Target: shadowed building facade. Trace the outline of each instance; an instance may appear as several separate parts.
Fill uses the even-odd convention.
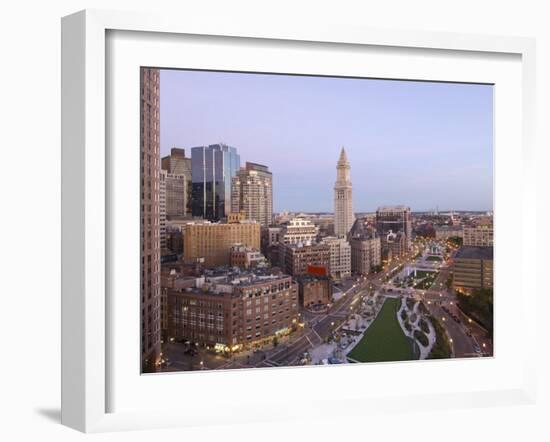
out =
[[[182,217],[187,216],[190,212],[191,187],[192,183],[191,158],[185,157],[185,149],[173,147],[170,154],[161,159],[161,169],[167,172],[166,181],[166,191],[167,217]]]
[[[379,237],[373,236],[361,236],[350,238],[351,252],[351,266],[353,273],[363,275],[371,273],[373,269],[381,265],[381,242]]]
[[[141,343],[142,371],[147,372],[155,371],[160,359],[160,182],[160,124],[159,119],[160,77],[158,69],[142,68],[141,73],[141,138],[140,142],[141,158],[141,247],[140,254],[141,276]]]

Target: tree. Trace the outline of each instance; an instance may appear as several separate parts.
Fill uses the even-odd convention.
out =
[[[448,242],[455,246],[456,247],[461,247],[463,244],[463,238],[456,236],[457,237],[452,237],[448,238]]]
[[[476,289],[469,295],[459,293],[457,294],[458,304],[461,310],[468,315],[472,317],[484,327],[488,331],[489,335],[492,335],[493,329],[493,289]]]
[[[378,272],[382,271],[382,267],[381,265],[371,266],[371,271],[374,273],[380,273]]]

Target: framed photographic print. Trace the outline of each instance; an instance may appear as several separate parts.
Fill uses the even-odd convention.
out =
[[[193,425],[398,410],[460,407],[532,402],[534,379],[530,339],[535,330],[525,307],[536,301],[533,281],[523,273],[530,247],[520,240],[529,232],[524,220],[534,215],[533,180],[529,175],[533,134],[534,44],[530,39],[343,28],[295,29],[232,23],[220,28],[205,22],[88,10],[63,18],[63,388],[62,421],[83,432]]]

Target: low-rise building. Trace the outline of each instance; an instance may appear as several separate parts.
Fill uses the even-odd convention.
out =
[[[273,338],[290,333],[296,326],[298,318],[298,287],[288,275],[251,272],[228,272],[212,276],[206,275],[203,283],[194,288],[166,290],[168,337],[178,340],[187,340],[224,351],[235,351],[271,342]]]
[[[473,226],[464,226],[463,231],[463,244],[466,246],[493,246],[493,224],[480,224]]]
[[[381,243],[382,253],[385,258],[389,260],[402,256],[406,254],[408,250],[407,239],[406,235],[402,232],[392,232],[391,229],[388,233],[384,234],[381,238]]]
[[[326,244],[280,244],[280,264],[285,273],[294,276],[304,275],[308,273],[308,267],[324,267],[330,274],[330,261],[331,257],[330,246]]]
[[[475,289],[488,288],[493,288],[493,247],[481,246],[463,246],[456,252],[453,262],[453,289],[468,293]]]
[[[261,227],[261,251],[271,264],[278,266],[279,264],[279,246],[281,235],[283,228],[282,226],[271,226],[267,227]]]
[[[261,254],[259,250],[242,245],[238,244],[231,247],[230,256],[230,265],[232,266],[239,267],[245,269],[253,268],[266,267],[267,265],[267,261],[265,257]]]
[[[452,237],[463,237],[463,230],[462,226],[453,226],[446,225],[442,226],[434,226],[435,234],[435,240],[445,240]]]
[[[296,282],[298,283],[299,291],[299,298],[300,306],[307,309],[325,307],[332,301],[332,283],[329,277],[323,276],[304,275],[296,278]]]
[[[312,242],[316,239],[318,232],[318,227],[313,224],[310,220],[303,217],[297,217],[292,219],[282,226],[279,242],[286,244],[292,244]]]
[[[238,244],[259,250],[260,246],[260,224],[254,221],[243,220],[241,216],[231,214],[228,218],[229,223],[212,223],[208,221],[199,221],[186,224],[184,234],[184,258],[186,262],[191,263],[195,261],[203,261],[206,267],[214,267],[230,264],[230,252],[233,245]]]

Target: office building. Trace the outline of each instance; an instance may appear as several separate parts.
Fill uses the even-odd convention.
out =
[[[351,255],[351,269],[354,274],[362,275],[366,275],[370,273],[382,263],[381,252],[381,242],[380,237],[372,236],[357,236],[350,239]]]
[[[453,260],[453,289],[468,293],[476,289],[486,288],[489,289],[493,287],[493,247],[483,246],[463,246],[457,252]]]
[[[267,227],[261,227],[261,251],[263,254],[272,265],[277,266],[279,265],[279,245],[281,233],[283,229],[281,226],[271,226]]]
[[[212,267],[226,265],[230,265],[231,246],[238,244],[258,250],[260,249],[260,226],[256,221],[242,220],[225,223],[213,223],[206,221],[199,221],[186,224],[183,234],[184,236],[184,259],[186,263],[202,262],[206,267]]]
[[[330,274],[335,278],[343,278],[351,275],[351,247],[347,240],[343,238],[331,237],[326,237],[322,239],[321,243],[329,246],[330,252]]]
[[[281,267],[285,273],[293,276],[297,276],[307,274],[310,267],[325,268],[326,274],[330,274],[330,265],[331,255],[330,246],[326,244],[303,244],[280,244],[280,259]]]
[[[315,241],[318,233],[318,227],[313,224],[310,220],[303,218],[295,217],[282,226],[282,230],[279,238],[281,243],[286,244],[309,243]]]
[[[158,69],[142,68],[140,72],[141,78],[141,98],[140,103],[141,125],[141,138],[140,142],[141,158],[141,235],[140,263],[141,267],[141,348],[142,371],[147,372],[155,371],[160,363],[160,217],[160,143],[159,104],[160,82]]]
[[[493,246],[493,226],[490,222],[485,224],[481,224],[474,226],[463,226],[463,246]]]
[[[435,234],[435,240],[446,240],[452,237],[458,237],[463,238],[463,228],[460,226],[449,226],[446,225],[442,226],[434,226]]]
[[[188,216],[191,212],[190,207],[192,180],[191,158],[185,156],[185,149],[175,147],[170,150],[170,155],[163,157],[161,161],[161,168],[169,173],[173,181],[173,190],[170,194],[168,205],[169,203],[168,217],[181,217]]]
[[[231,199],[232,197],[232,212],[244,212],[247,219],[257,221],[262,226],[267,226],[271,224],[272,220],[273,200],[272,177],[272,173],[268,170],[267,166],[246,162],[245,167],[240,169],[232,180]]]
[[[188,214],[187,205],[187,196],[188,192],[187,187],[187,178],[185,174],[166,173],[166,214],[168,218],[179,218],[184,217]]]
[[[159,218],[160,246],[161,252],[167,248],[166,223],[166,218],[167,214],[166,207],[166,184],[167,172],[161,168],[159,179]]]
[[[190,181],[192,172],[191,163],[191,158],[185,156],[185,149],[181,148],[173,147],[170,152],[170,155],[163,157],[161,161],[161,167],[169,173],[180,175],[185,175]]]
[[[396,206],[386,206],[378,208],[376,212],[376,226],[377,234],[381,239],[381,246],[384,255],[400,256],[406,253],[410,249],[412,242],[412,232],[411,213],[410,208],[400,205]]]
[[[207,346],[218,351],[228,352],[246,349],[272,342],[274,338],[286,335],[296,328],[298,317],[298,287],[288,275],[251,272],[217,274],[212,277],[206,276],[205,281],[195,288],[167,289],[167,318],[168,336],[177,340],[189,340],[203,346]]]
[[[193,216],[213,221],[218,221],[226,217],[231,211],[231,183],[240,166],[240,158],[235,148],[221,143],[207,146],[193,147],[191,151],[192,179],[191,204]]]

